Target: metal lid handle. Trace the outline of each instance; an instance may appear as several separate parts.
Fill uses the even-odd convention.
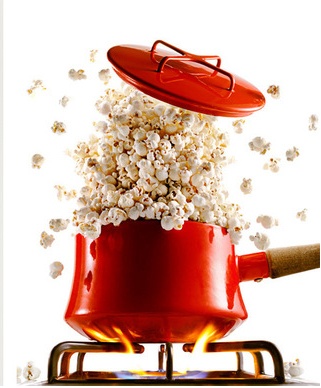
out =
[[[211,76],[214,76],[218,72],[228,77],[230,81],[230,85],[227,90],[232,91],[235,85],[235,80],[234,76],[230,73],[220,68],[221,62],[221,58],[216,55],[197,55],[187,52],[168,43],[161,40],[156,40],[152,46],[151,51],[151,55],[153,56],[156,50],[157,44],[162,44],[167,47],[179,53],[181,55],[170,55],[164,56],[161,60],[158,65],[157,72],[162,72],[166,63],[170,60],[185,61],[190,61],[201,64],[214,70]],[[217,63],[218,64],[214,65],[206,61],[206,59],[217,59]]]

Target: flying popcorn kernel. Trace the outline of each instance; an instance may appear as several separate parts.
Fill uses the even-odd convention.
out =
[[[265,163],[263,167],[265,170],[269,170],[275,173],[279,171],[280,167],[279,162],[280,164],[280,159],[278,158],[270,158],[268,163]]]
[[[24,378],[27,380],[35,380],[39,377],[41,373],[40,369],[35,366],[34,366],[33,362],[30,361],[26,364],[28,365],[24,368],[22,373]]]
[[[251,193],[253,188],[252,187],[252,180],[250,179],[243,178],[243,180],[240,186],[241,191],[245,194],[249,194]]]
[[[258,152],[263,155],[270,149],[270,143],[265,140],[264,138],[260,137],[255,137],[250,143],[249,141],[249,146],[251,150]]]
[[[297,212],[296,217],[297,218],[301,221],[306,221],[307,217],[307,209],[305,208],[301,211]]]
[[[50,270],[49,275],[54,279],[55,279],[59,276],[62,275],[62,270],[63,272],[64,267],[62,263],[58,261],[56,261],[50,264]]]
[[[51,129],[53,133],[57,133],[59,134],[64,133],[66,132],[66,128],[64,123],[62,122],[55,121],[52,126]]]
[[[312,114],[309,118],[309,127],[308,127],[310,131],[314,130],[314,131],[318,129],[318,116],[314,114]]]
[[[272,217],[272,216],[265,215],[261,215],[257,217],[256,222],[261,223],[262,226],[267,229],[271,228],[274,226],[278,226],[278,220]]]
[[[237,119],[239,120],[235,120],[232,124],[232,125],[234,128],[235,132],[239,134],[243,132],[243,126],[245,122],[245,120],[243,119]]]
[[[100,80],[104,82],[104,84],[107,84],[109,81],[111,77],[110,70],[111,69],[103,69],[99,71],[98,75]]]
[[[253,241],[255,246],[260,250],[265,250],[269,247],[270,243],[269,237],[266,234],[257,232],[254,236],[252,235],[248,238],[252,241]]]
[[[67,191],[65,187],[60,185],[55,185],[54,187],[57,191],[57,196],[58,200],[62,200],[64,197],[67,201],[68,200],[75,198],[76,198],[77,194],[76,190],[72,189],[74,190]]]
[[[28,90],[27,88],[27,93],[30,95],[34,93],[34,91],[38,89],[45,90],[46,90],[46,87],[43,86],[43,82],[40,80],[34,80],[32,85]]]
[[[297,148],[295,147],[291,148],[293,149],[288,149],[286,152],[286,158],[288,161],[292,161],[297,157],[299,156],[299,152]]]
[[[69,219],[63,219],[59,218],[57,219],[51,219],[49,223],[49,225],[50,229],[54,231],[54,232],[58,232],[66,229],[67,228],[70,221]]]
[[[280,87],[275,85],[271,85],[267,90],[267,93],[271,95],[273,98],[278,99],[280,96]]]
[[[43,156],[39,154],[34,154],[32,157],[32,168],[40,169],[44,161],[45,160]]]
[[[77,71],[74,69],[70,69],[68,73],[69,78],[75,81],[76,80],[82,80],[87,78],[87,77],[84,70],[80,69]]]
[[[69,101],[69,98],[67,96],[63,96],[59,101],[59,103],[62,107],[66,107]]]
[[[44,230],[41,234],[40,245],[46,249],[46,248],[51,247],[51,246],[55,239],[53,236],[54,235],[50,235],[46,232]]]
[[[97,53],[98,53],[98,50],[96,49],[94,49],[90,51],[90,57],[89,55],[90,62],[95,62]]]

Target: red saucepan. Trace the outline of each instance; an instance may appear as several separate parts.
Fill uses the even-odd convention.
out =
[[[140,221],[125,221],[119,226],[108,225],[103,227],[101,235],[94,241],[80,235],[76,235],[76,261],[74,279],[70,298],[65,317],[69,325],[86,337],[100,341],[122,341],[126,339],[132,342],[152,343],[167,342],[195,342],[206,327],[211,327],[210,340],[216,340],[230,333],[248,317],[240,292],[239,282],[270,277],[274,278],[320,267],[319,244],[306,246],[276,249],[236,257],[227,229],[212,225],[190,221],[185,222],[182,230],[164,231],[158,220],[142,220]]]

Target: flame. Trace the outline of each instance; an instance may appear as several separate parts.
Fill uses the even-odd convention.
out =
[[[218,339],[220,337],[217,329],[213,323],[209,323],[203,330],[200,334],[200,335],[195,344],[192,353],[195,354],[200,354],[206,352],[206,347],[208,342],[211,341]]]
[[[126,349],[125,351],[126,353],[135,354],[134,349],[131,343],[126,337],[123,333],[121,329],[116,327],[112,327],[119,336],[120,341],[123,343]]]
[[[134,354],[135,352],[133,347],[131,343],[126,337],[120,328],[113,326],[111,331],[113,332],[113,336],[109,335],[107,335],[111,333],[107,333],[100,330],[96,327],[95,328],[89,327],[83,329],[84,332],[91,338],[96,340],[100,342],[121,342],[124,346],[125,348],[124,353]]]

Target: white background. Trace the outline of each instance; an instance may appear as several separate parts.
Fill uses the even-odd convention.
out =
[[[46,379],[47,360],[52,346],[64,340],[86,340],[67,325],[63,318],[72,282],[74,245],[70,230],[59,234],[52,248],[45,250],[39,244],[40,233],[47,229],[50,218],[69,218],[74,204],[57,201],[54,185],[61,184],[73,188],[73,163],[63,152],[92,133],[92,122],[98,118],[92,103],[104,91],[96,73],[108,64],[104,54],[111,46],[125,43],[149,45],[159,38],[193,53],[221,55],[222,67],[250,81],[264,93],[267,101],[264,109],[247,119],[242,134],[235,134],[230,119],[222,119],[222,125],[229,131],[231,139],[230,154],[235,157],[235,163],[226,169],[226,184],[232,200],[241,204],[245,217],[251,221],[251,229],[245,233],[241,242],[236,248],[238,254],[257,251],[248,236],[264,229],[254,221],[259,214],[268,214],[279,218],[279,226],[267,232],[271,240],[270,248],[319,242],[320,224],[320,122],[318,131],[308,131],[309,116],[316,113],[321,119],[320,90],[320,39],[319,0],[282,2],[278,1],[171,1],[153,2],[145,0],[108,2],[104,1],[40,1],[6,0],[4,6],[4,308],[4,382],[9,385],[15,382],[16,366],[24,367],[30,359],[42,370],[41,379]],[[243,298],[249,314],[249,319],[226,340],[264,339],[274,342],[282,353],[285,361],[300,359],[305,371],[304,378],[320,382],[320,271],[316,270],[286,278],[241,284]],[[271,149],[264,157],[249,150],[248,143],[254,136],[261,136],[271,142]],[[66,267],[62,276],[54,280],[48,276],[49,264],[57,259]],[[269,157],[281,157],[281,171],[276,174],[261,168]],[[86,81],[73,82],[68,77],[69,68],[83,68],[88,76]],[[35,79],[41,79],[48,90],[29,96],[26,91]],[[51,133],[50,127],[55,120],[65,121],[68,133],[60,136]],[[254,191],[246,197],[238,188],[244,177],[252,178]],[[31,169],[31,155],[40,153],[46,157],[42,170]],[[300,150],[300,156],[292,162],[286,161],[285,152],[294,145]],[[281,97],[277,101],[265,92],[271,84],[280,85]],[[296,219],[296,212],[308,208],[307,222]],[[63,95],[71,96],[70,104],[63,109],[58,102]],[[97,62],[89,62],[89,51],[98,48]]]

